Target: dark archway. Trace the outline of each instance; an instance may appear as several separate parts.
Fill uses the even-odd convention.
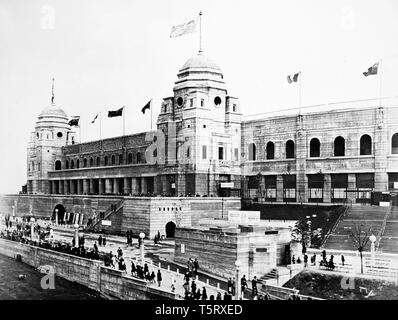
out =
[[[55,163],[55,170],[61,170],[62,169],[62,165],[60,160],[57,160]]]
[[[372,139],[369,135],[365,134],[360,139],[360,155],[371,155],[372,153]]]
[[[274,143],[270,141],[270,142],[267,143],[266,148],[266,158],[267,160],[271,160],[274,159],[275,155],[275,148]]]
[[[175,232],[176,224],[173,222],[171,221],[167,223],[165,227],[166,233],[166,237],[169,238],[174,238],[175,234]]]
[[[334,143],[334,156],[345,156],[345,140],[343,137],[339,136],[340,137],[335,138]]]
[[[57,212],[58,218],[58,222],[59,224],[63,224],[64,223],[64,219],[66,211],[65,207],[61,204],[59,204],[54,207],[52,218],[53,221],[56,221],[55,214],[56,214],[56,210],[58,210]]]
[[[286,159],[291,159],[295,158],[295,144],[292,140],[288,140],[286,143]]]

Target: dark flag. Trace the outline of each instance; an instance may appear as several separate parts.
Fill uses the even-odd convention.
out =
[[[109,118],[113,117],[117,117],[122,116],[123,112],[123,108],[125,107],[123,107],[119,109],[114,111],[108,111],[108,116]]]
[[[290,84],[294,82],[297,82],[298,81],[299,73],[297,73],[293,75],[288,75],[287,78],[288,83]]]
[[[75,116],[67,123],[71,126],[79,126],[79,124],[80,116]]]
[[[363,72],[363,75],[366,77],[370,75],[376,75],[378,72],[379,63],[380,62],[376,63],[372,66],[365,72]]]
[[[94,118],[91,123],[94,123],[97,118],[98,118],[99,114],[97,114]]]
[[[141,110],[144,115],[146,113],[144,112],[148,109],[149,110],[151,106],[151,100],[141,109],[143,110]]]

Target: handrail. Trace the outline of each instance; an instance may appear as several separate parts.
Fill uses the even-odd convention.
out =
[[[103,218],[96,219],[96,221],[95,221],[91,224],[90,228],[94,228],[100,221],[105,220],[111,215],[114,213],[118,212],[123,206],[124,204],[124,200],[121,200],[117,205],[117,206],[114,210],[113,208],[114,204],[111,205],[106,211]]]
[[[390,206],[387,211],[383,220],[383,223],[378,233],[376,243],[375,250],[378,251],[380,245],[381,239],[385,231],[387,220],[392,210],[392,207]]]
[[[348,210],[352,208],[352,202],[349,202],[349,205],[346,204],[344,207],[344,210],[336,220],[336,221],[332,228],[331,227],[329,231],[327,234],[324,238],[320,247],[323,247],[327,240],[330,236],[330,235],[336,231],[338,225],[342,219],[344,217],[345,217],[348,211]]]

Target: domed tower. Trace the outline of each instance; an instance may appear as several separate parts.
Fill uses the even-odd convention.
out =
[[[27,150],[27,185],[28,193],[49,193],[48,171],[57,170],[61,170],[62,158],[62,147],[69,144],[74,144],[75,140],[75,133],[71,131],[71,127],[68,123],[68,117],[65,112],[54,103],[54,95],[50,105],[42,110],[38,117],[35,127],[35,131],[31,133],[30,139]]]
[[[217,194],[217,181],[224,179],[231,180],[231,174],[241,175],[239,169],[241,116],[238,98],[229,97],[226,87],[222,70],[214,61],[200,53],[188,59],[180,69],[173,89],[174,95],[164,99],[157,124],[159,129],[167,133],[171,122],[175,125],[178,138],[177,150],[177,164],[180,170],[179,176],[185,176],[185,182],[179,182],[178,194]],[[208,177],[211,171],[211,178]]]

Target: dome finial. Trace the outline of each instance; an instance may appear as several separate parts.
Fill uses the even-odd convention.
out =
[[[54,104],[54,86],[55,80],[56,79],[52,78],[52,94],[51,103]]]

